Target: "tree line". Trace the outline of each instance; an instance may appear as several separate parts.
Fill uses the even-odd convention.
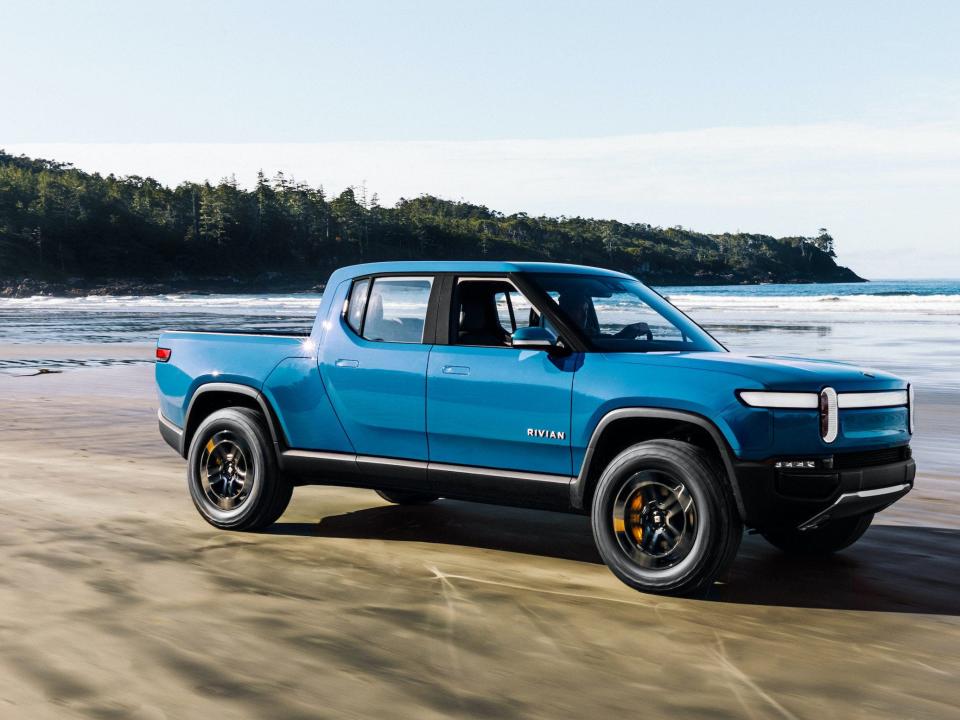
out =
[[[746,282],[835,281],[859,279],[848,269],[836,266],[832,236],[823,228],[813,237],[777,237],[743,233],[705,234],[682,228],[577,217],[550,217],[500,213],[482,205],[425,195],[385,207],[364,188],[349,187],[335,196],[279,173],[269,178],[261,172],[252,188],[244,189],[231,177],[216,184],[185,182],[171,189],[148,177],[90,174],[65,163],[12,155],[0,150],[0,278],[27,277],[51,280],[115,278],[166,280],[173,278],[310,278],[313,282],[335,267],[357,262],[397,259],[494,259],[572,262],[623,270],[653,282]]]

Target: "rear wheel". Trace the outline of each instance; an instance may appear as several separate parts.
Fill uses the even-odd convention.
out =
[[[257,530],[272,524],[282,515],[292,496],[292,486],[280,474],[269,433],[260,414],[248,408],[227,408],[214,413],[203,420],[192,438],[188,455],[188,487],[195,506],[205,520],[218,528],[237,530]]]
[[[763,537],[774,546],[788,554],[810,555],[828,554],[842,550],[859,540],[869,527],[874,516],[872,512],[864,515],[831,520],[817,527],[803,531],[788,528],[762,531]]]
[[[402,505],[411,505],[426,504],[435,501],[439,497],[425,493],[421,493],[412,491],[396,490],[386,490],[378,489],[376,491],[379,496],[385,500],[392,503]]]
[[[601,556],[613,573],[627,585],[645,592],[674,595],[696,595],[705,592],[727,568],[735,556],[742,536],[742,525],[723,476],[703,450],[688,443],[670,440],[655,440],[634,445],[618,455],[603,472],[594,495],[591,515],[594,538]]]

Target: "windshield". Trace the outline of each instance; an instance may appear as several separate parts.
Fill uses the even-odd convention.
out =
[[[532,281],[550,297],[566,320],[581,330],[594,349],[606,352],[698,351],[723,351],[723,347],[706,332],[667,301],[637,280],[597,275],[551,274],[530,274]]]

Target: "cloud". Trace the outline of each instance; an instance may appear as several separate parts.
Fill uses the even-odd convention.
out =
[[[825,225],[837,238],[842,260],[869,276],[960,276],[960,229],[953,206],[960,195],[960,126],[949,124],[920,124],[898,127],[837,124],[708,129],[594,138],[546,140],[355,142],[292,144],[26,144],[7,146],[6,151],[71,162],[81,168],[105,173],[149,175],[174,186],[183,180],[214,181],[234,173],[242,185],[252,185],[260,168],[270,175],[278,171],[334,192],[363,183],[386,204],[425,193],[482,203],[505,212],[603,217],[689,227],[711,232],[741,230],[782,235],[811,233]]]

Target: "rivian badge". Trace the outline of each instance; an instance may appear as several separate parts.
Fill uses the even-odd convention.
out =
[[[527,436],[535,438],[564,440],[566,435],[565,431],[560,431],[541,429],[527,428]]]

